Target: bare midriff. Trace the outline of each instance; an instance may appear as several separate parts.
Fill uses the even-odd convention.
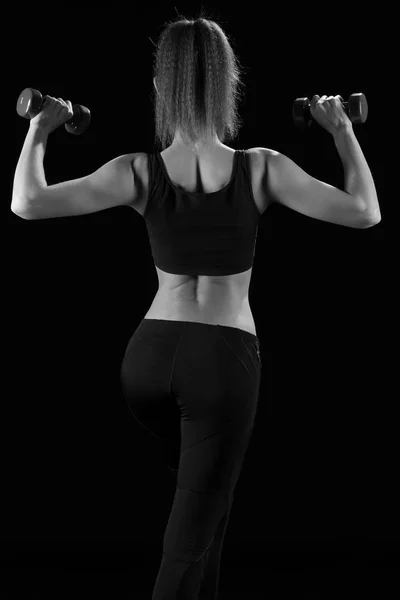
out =
[[[159,280],[159,288],[144,319],[159,319],[195,322],[239,328],[256,335],[255,324],[249,303],[248,291],[252,268],[242,273],[223,277],[173,275],[162,271],[156,267]]]

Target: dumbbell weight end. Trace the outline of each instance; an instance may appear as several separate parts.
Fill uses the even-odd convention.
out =
[[[81,105],[75,104],[73,107],[73,116],[66,122],[64,126],[67,132],[74,135],[80,135],[85,132],[88,128],[90,124],[91,120],[91,115],[90,110],[86,107]]]

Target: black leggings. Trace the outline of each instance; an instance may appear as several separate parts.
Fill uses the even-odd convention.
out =
[[[251,436],[257,407],[261,373],[260,343],[256,336],[239,328],[191,322],[143,319],[129,341],[121,368],[121,380],[123,393],[133,415],[145,429],[163,441],[169,468],[178,476],[174,500],[163,541],[163,556],[151,600],[213,600],[217,598],[221,550],[232,504],[234,492]]]

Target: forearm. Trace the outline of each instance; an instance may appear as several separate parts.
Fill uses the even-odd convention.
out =
[[[47,186],[43,165],[43,162],[46,149],[48,134],[46,131],[38,127],[30,126],[23,146],[15,172],[12,197],[12,206],[18,206],[27,202],[39,191]]]
[[[374,219],[379,221],[381,217],[378,199],[374,182],[373,177],[355,134],[352,128],[343,128],[333,135],[335,144],[343,165],[345,177],[345,191],[355,197],[361,199],[365,207],[366,212]]]

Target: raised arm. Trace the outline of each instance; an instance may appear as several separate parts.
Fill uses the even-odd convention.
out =
[[[306,216],[316,219],[353,228],[365,228],[375,225],[379,220],[375,214],[375,218],[367,208],[365,200],[361,196],[348,193],[315,178],[308,174],[292,160],[284,154],[268,149],[264,149],[268,163],[268,178],[269,192],[272,200]]]

